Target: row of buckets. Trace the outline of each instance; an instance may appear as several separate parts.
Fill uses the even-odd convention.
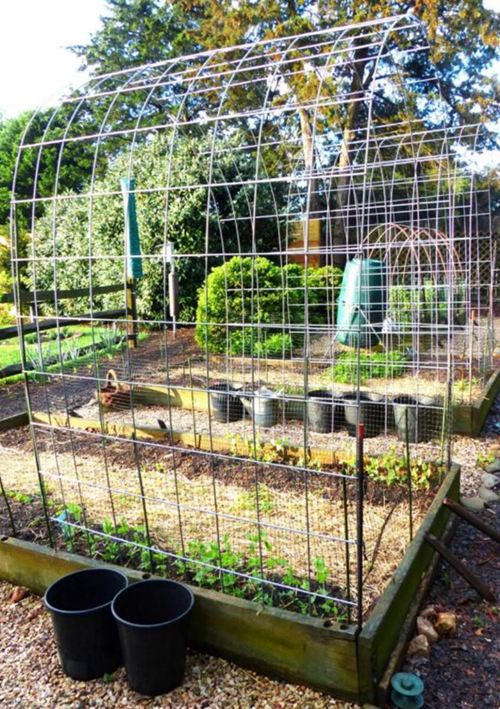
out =
[[[336,431],[345,426],[350,436],[355,436],[358,422],[364,424],[366,438],[377,436],[388,428],[395,428],[399,438],[406,441],[407,434],[410,442],[422,442],[430,439],[438,427],[439,412],[433,397],[401,395],[390,398],[375,393],[339,392],[325,389],[309,391],[305,403],[305,408],[309,430],[321,433],[328,433]],[[280,412],[280,403],[284,400],[286,404],[293,400],[263,387],[251,393],[245,392],[224,381],[209,388],[212,415],[218,422],[227,423],[243,418],[246,410],[258,426],[266,428],[271,427],[278,423]]]
[[[45,593],[45,604],[51,614],[63,673],[76,680],[90,680],[110,675],[124,663],[130,687],[142,695],[153,696],[170,691],[181,684],[184,676],[188,617],[194,605],[194,595],[188,586],[174,581],[161,579],[149,579],[128,585],[128,579],[123,572],[102,568],[93,568],[67,574],[52,584]]]

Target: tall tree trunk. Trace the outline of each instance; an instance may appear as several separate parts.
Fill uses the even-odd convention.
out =
[[[371,72],[363,82],[367,47],[362,47],[354,52],[353,73],[351,80],[350,94],[353,99],[348,107],[338,162],[337,166],[340,173],[336,184],[337,189],[334,207],[336,212],[332,227],[332,245],[335,250],[333,257],[333,263],[343,269],[347,259],[346,254],[347,248],[353,241],[353,231],[349,228],[354,215],[348,212],[350,184],[350,146],[355,137],[361,103],[360,99],[365,86],[369,84],[372,77]],[[358,41],[362,41],[361,37]]]
[[[302,107],[299,111],[303,148],[305,170],[308,175],[308,195],[306,209],[307,223],[304,227],[306,235],[309,231],[309,221],[312,219],[321,219],[321,208],[319,194],[318,195],[319,183],[317,177],[313,177],[315,169],[314,148],[314,133],[312,123],[307,110]],[[324,247],[323,238],[323,231],[320,224],[320,247]],[[322,252],[319,260],[322,265],[324,262],[324,255]],[[305,238],[304,245],[307,243]]]

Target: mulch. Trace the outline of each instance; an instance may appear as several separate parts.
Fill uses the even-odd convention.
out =
[[[500,548],[496,542],[464,521],[459,521],[449,549],[493,590],[497,598],[497,605],[483,600],[460,575],[445,562],[441,562],[436,578],[424,605],[435,605],[442,610],[451,610],[457,615],[457,633],[455,637],[444,638],[432,646],[429,660],[418,658],[407,661],[402,670],[419,674],[425,683],[425,707],[457,709],[496,709],[499,705],[500,683]],[[500,432],[500,395],[494,403],[482,436],[496,437]],[[495,528],[500,529],[500,502],[487,506],[478,516]],[[500,484],[495,490],[499,493]]]
[[[153,698],[142,697],[128,687],[124,668],[120,668],[110,677],[84,682],[72,680],[64,675],[60,667],[50,619],[41,599],[29,593],[15,604],[11,599],[14,588],[5,582],[0,582],[1,643],[0,648],[0,706],[11,709],[85,709],[96,706],[105,709],[128,707],[165,707],[181,709],[348,709],[353,706],[304,687],[273,680],[229,662],[192,651],[188,652],[185,680],[181,686],[168,694]]]
[[[425,687],[424,695],[426,707],[462,709],[485,709],[498,707],[500,694],[500,607],[484,600],[444,561],[440,566],[436,579],[424,605],[435,605],[441,609],[453,611],[457,617],[457,633],[455,637],[444,638],[432,646],[429,660],[417,658],[406,663],[404,670],[418,673],[424,681]],[[500,590],[500,551],[497,543],[465,522],[460,522],[455,533],[450,549],[480,578],[499,594]],[[500,525],[500,505],[496,504],[494,508],[486,508],[480,515],[484,520],[498,529]]]

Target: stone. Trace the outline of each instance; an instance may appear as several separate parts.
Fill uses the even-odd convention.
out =
[[[482,487],[490,489],[496,486],[500,482],[500,478],[493,474],[489,473],[484,473],[481,479],[482,483]]]
[[[481,487],[478,492],[478,496],[486,502],[494,502],[500,499],[498,494],[492,490],[485,487]]]
[[[494,443],[489,446],[487,450],[488,454],[494,456],[492,457],[496,458],[500,459],[500,443]]]
[[[424,635],[431,645],[439,640],[438,634],[429,620],[420,616],[416,620],[417,631],[419,635]]]
[[[438,634],[442,637],[456,636],[456,630],[457,622],[455,613],[448,611],[438,613],[434,627]]]
[[[500,472],[500,457],[497,457],[495,461],[487,466],[484,472],[493,474],[494,473]]]
[[[435,606],[433,605],[429,605],[420,612],[419,617],[426,619],[432,618],[437,615],[437,610]]]
[[[474,512],[480,511],[484,508],[485,502],[482,498],[477,496],[473,497],[461,497],[460,500],[461,504],[468,509]]]
[[[22,600],[27,596],[29,592],[27,588],[20,586],[16,586],[12,591],[9,599],[11,603],[17,603]]]
[[[417,656],[422,657],[428,657],[430,653],[430,647],[429,642],[426,636],[422,634],[417,634],[411,641],[408,648],[407,653],[407,657],[413,657]]]

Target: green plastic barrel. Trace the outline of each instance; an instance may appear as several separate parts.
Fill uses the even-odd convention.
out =
[[[337,341],[351,347],[371,347],[379,341],[383,321],[386,314],[386,266],[383,261],[372,259],[361,259],[355,258],[347,263],[344,271],[342,283],[339,295],[337,311]]]

